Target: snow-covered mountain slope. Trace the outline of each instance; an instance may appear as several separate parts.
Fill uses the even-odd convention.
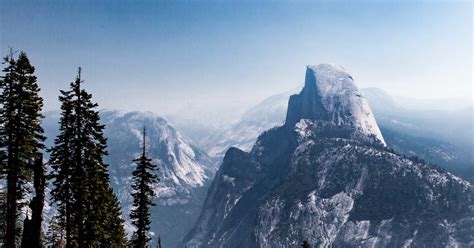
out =
[[[272,127],[283,124],[289,97],[297,91],[293,90],[284,93],[272,96],[267,98],[259,104],[245,112],[239,120],[239,121],[229,127],[229,128],[215,134],[203,144],[203,149],[207,150],[210,156],[222,158],[227,149],[232,146],[248,151],[251,149],[258,135]]]
[[[410,159],[399,155],[381,143],[379,138],[368,135],[352,122],[335,122],[330,112],[321,104],[317,108],[303,103],[317,103],[321,98],[316,94],[305,92],[313,89],[305,87],[297,99],[307,95],[316,99],[290,100],[288,111],[289,121],[261,134],[249,153],[233,147],[228,150],[210,188],[200,216],[195,226],[188,234],[182,244],[189,247],[297,247],[304,240],[308,240],[312,247],[470,247],[473,243],[474,214],[473,189],[472,185],[455,176],[436,167],[414,159]],[[348,120],[353,117],[351,112],[341,111],[337,108],[329,108],[337,112],[337,120]],[[298,116],[304,116],[299,119],[293,119]]]
[[[165,195],[172,197],[181,191],[191,188],[199,187],[203,186],[209,175],[209,171],[215,170],[211,166],[210,168],[205,154],[193,147],[164,119],[151,112],[130,112],[108,111],[101,113],[102,121],[106,126],[105,134],[108,139],[109,147],[109,152],[113,155],[135,152],[135,158],[140,147],[140,142],[142,139],[142,131],[145,126],[148,130],[148,135],[147,152],[153,157],[156,163],[160,164],[160,177],[163,181],[159,185],[159,194],[162,201]],[[167,199],[161,204],[168,204]]]
[[[342,66],[337,66],[325,64],[321,64],[316,66],[308,66],[306,73],[305,84],[303,89],[300,94],[291,96],[289,101],[286,122],[289,125],[293,125],[301,119],[309,119],[329,121],[337,125],[343,125],[354,126],[359,133],[368,136],[373,136],[385,145],[384,140],[367,101],[354,83],[352,76],[348,74]]]
[[[163,244],[167,247],[175,247],[179,241],[194,222],[199,214],[209,183],[217,169],[206,154],[192,145],[166,120],[151,112],[126,112],[111,110],[101,111],[101,122],[106,125],[105,134],[107,141],[109,154],[105,160],[109,165],[111,183],[122,205],[123,217],[127,219],[130,212],[133,199],[130,194],[131,190],[131,176],[135,166],[131,161],[140,154],[143,127],[147,127],[147,153],[159,167],[158,175],[161,180],[154,189],[157,195],[155,202],[158,205],[152,208],[152,232],[161,236]],[[54,112],[46,113],[46,124],[51,124],[57,122],[58,114]],[[57,132],[54,126],[46,125],[47,134],[51,141]],[[127,220],[127,228],[130,232],[133,228]]]

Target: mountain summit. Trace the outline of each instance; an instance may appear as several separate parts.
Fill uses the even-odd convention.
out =
[[[466,181],[422,161],[401,156],[386,146],[368,105],[355,86],[351,77],[340,67],[325,65],[307,68],[305,85],[300,94],[291,96],[285,124],[262,133],[249,153],[235,148],[227,149],[223,162],[210,187],[201,213],[196,224],[184,239],[182,246],[193,247],[283,247],[298,247],[305,240],[313,247],[472,247],[474,222],[473,186]]]
[[[385,145],[385,142],[367,101],[354,83],[352,76],[341,66],[325,64],[321,64],[316,66],[307,66],[305,82],[304,88],[299,94],[291,96],[289,101],[286,121],[286,125],[292,126],[302,119],[319,120],[327,121],[337,125],[352,126],[357,133],[369,137],[373,137]]]

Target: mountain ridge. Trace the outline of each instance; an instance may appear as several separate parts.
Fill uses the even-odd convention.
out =
[[[299,119],[293,119],[284,125],[275,127],[260,135],[249,153],[236,148],[229,148],[224,157],[223,162],[211,185],[198,221],[181,244],[190,247],[297,247],[306,239],[312,246],[321,247],[427,247],[442,247],[449,246],[468,247],[474,239],[469,230],[474,227],[474,210],[472,185],[458,177],[426,163],[401,156],[386,146],[377,138],[360,131],[352,122],[335,122],[330,118],[310,112],[301,114]],[[297,116],[306,110],[297,107],[312,108],[297,101],[296,106]],[[316,99],[309,99],[309,103],[319,104]],[[295,109],[289,106],[289,113]],[[303,91],[299,95],[308,94]]]

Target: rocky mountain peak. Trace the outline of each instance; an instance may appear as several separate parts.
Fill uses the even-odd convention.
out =
[[[357,133],[367,136],[375,137],[379,141],[385,145],[385,142],[372,112],[367,101],[363,96],[361,92],[355,84],[352,77],[342,66],[325,64],[321,64],[316,66],[307,66],[305,84],[301,92],[290,97],[285,125],[293,126],[302,119],[318,120],[327,121],[339,126],[352,126]]]
[[[341,67],[329,65],[320,65],[307,67],[305,86],[302,91],[290,98],[285,126],[277,126],[262,133],[251,150],[247,152],[232,147],[228,150],[207,194],[200,216],[195,225],[181,243],[179,247],[254,247],[271,248],[298,247],[304,239],[313,247],[472,247],[472,229],[474,225],[473,189],[471,184],[422,160],[401,156],[389,148],[381,145],[384,141],[370,108],[349,74]],[[371,137],[381,142],[365,142]]]

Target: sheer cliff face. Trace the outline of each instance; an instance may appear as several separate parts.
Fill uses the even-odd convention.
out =
[[[384,140],[367,101],[354,83],[353,78],[340,66],[335,66],[324,64],[316,66],[308,66],[306,72],[305,84],[303,89],[300,94],[291,96],[289,101],[286,122],[287,125],[292,126],[301,119],[306,119],[327,121],[337,125],[353,126],[359,133],[368,136],[373,136],[385,145]]]
[[[298,247],[303,240],[308,240],[313,247],[469,247],[474,239],[471,231],[474,226],[473,188],[469,183],[423,162],[402,157],[387,148],[365,99],[361,97],[350,76],[339,67],[327,65],[308,67],[305,86],[300,94],[292,96],[289,103],[286,123],[261,134],[250,153],[234,148],[228,150],[210,188],[198,221],[182,243],[190,247]]]

